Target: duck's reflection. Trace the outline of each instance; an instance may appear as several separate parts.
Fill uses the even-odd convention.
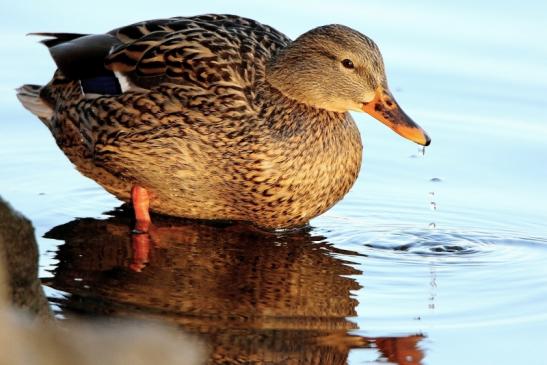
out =
[[[418,344],[422,336],[368,338],[347,334],[357,326],[346,318],[355,316],[357,302],[351,294],[360,287],[351,276],[361,274],[348,262],[355,253],[339,250],[309,230],[280,234],[259,232],[239,224],[215,225],[157,217],[155,221],[156,227],[150,236],[151,246],[131,238],[129,216],[119,211],[107,220],[79,219],[51,230],[46,237],[64,240],[57,253],[58,265],[47,285],[71,294],[62,299],[56,299],[65,313],[152,318],[178,323],[188,331],[200,333],[211,345],[211,364],[346,364],[350,348],[378,348],[380,356],[400,364],[419,364],[423,356]],[[136,264],[142,271],[135,272]]]

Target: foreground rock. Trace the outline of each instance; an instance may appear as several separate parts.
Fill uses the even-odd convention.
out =
[[[3,290],[14,306],[38,318],[48,318],[51,314],[38,277],[38,248],[35,240],[33,227],[27,219],[15,211],[0,198],[0,255],[3,259],[4,265],[0,265],[0,270],[4,276],[7,272],[6,284]]]
[[[15,365],[24,364],[49,365],[134,364],[173,364],[190,365],[205,363],[205,350],[200,341],[177,330],[157,325],[131,324],[106,324],[62,323],[61,327],[51,315],[37,276],[38,251],[32,226],[28,220],[15,212],[0,198],[0,349],[0,365]]]

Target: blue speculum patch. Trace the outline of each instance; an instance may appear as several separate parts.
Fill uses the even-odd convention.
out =
[[[113,75],[107,75],[84,79],[81,80],[81,85],[84,93],[90,93],[110,95],[116,95],[121,94],[121,87],[119,82],[117,78]]]

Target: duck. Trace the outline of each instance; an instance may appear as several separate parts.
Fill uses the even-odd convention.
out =
[[[135,233],[147,232],[151,225],[150,212],[191,219],[247,222],[264,229],[286,229],[305,225],[311,219],[325,212],[343,198],[357,179],[362,161],[362,143],[359,130],[349,111],[366,112],[403,137],[423,146],[429,145],[431,140],[424,130],[403,111],[388,88],[382,56],[375,42],[357,30],[338,24],[320,26],[304,33],[293,40],[274,28],[254,20],[234,15],[208,14],[145,21],[118,28],[103,34],[51,33],[31,33],[42,38],[58,68],[47,85],[23,85],[16,92],[23,106],[37,116],[50,131],[57,145],[82,175],[94,180],[107,191],[134,208]]]

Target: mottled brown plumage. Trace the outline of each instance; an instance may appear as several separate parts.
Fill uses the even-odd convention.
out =
[[[149,21],[120,28],[103,35],[59,34],[41,34],[52,37],[45,41],[59,68],[51,82],[43,87],[27,85],[19,90],[20,100],[49,127],[58,145],[81,172],[124,201],[130,200],[131,187],[137,184],[152,192],[151,209],[156,212],[190,218],[250,221],[262,227],[281,228],[301,225],[330,208],[348,192],[359,172],[362,148],[358,130],[348,111],[373,102],[377,88],[387,88],[381,56],[376,45],[364,35],[344,26],[332,25],[314,29],[292,42],[286,36],[270,27],[252,20],[230,15],[204,15]],[[120,92],[96,92],[89,84],[102,78],[111,84],[115,74],[121,85]],[[119,87],[104,86],[111,91]],[[353,61],[349,70],[347,58]]]

